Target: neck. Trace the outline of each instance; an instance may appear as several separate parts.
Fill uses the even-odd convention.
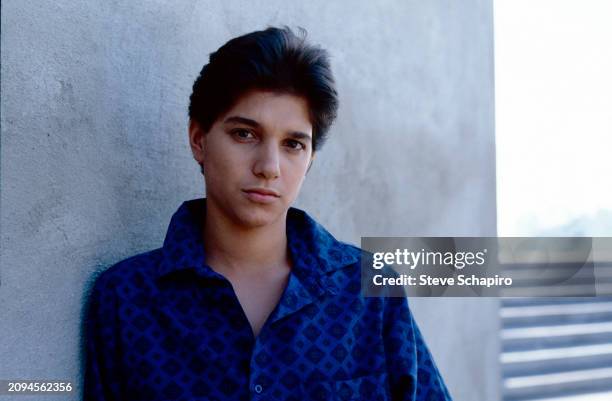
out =
[[[229,219],[211,202],[207,202],[206,216],[203,235],[205,247],[206,263],[215,270],[239,272],[261,272],[278,268],[287,264],[289,259],[289,253],[287,249],[286,222],[286,213],[273,223],[260,227],[249,227],[239,226]]]

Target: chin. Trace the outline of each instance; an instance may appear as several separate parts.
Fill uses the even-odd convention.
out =
[[[268,207],[250,206],[243,207],[235,212],[236,221],[241,225],[248,228],[254,228],[263,227],[276,222],[284,213],[277,207],[266,208]]]

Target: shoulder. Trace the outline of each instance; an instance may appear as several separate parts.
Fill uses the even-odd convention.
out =
[[[335,270],[328,276],[332,283],[336,293],[344,297],[359,299],[364,305],[368,305],[371,310],[382,313],[388,313],[392,310],[396,313],[409,314],[408,298],[404,286],[374,285],[377,283],[376,276],[398,278],[399,274],[389,265],[385,265],[381,268],[374,268],[373,261],[373,254],[368,251],[347,243],[341,243],[344,257],[350,256],[352,261],[340,268]]]
[[[341,280],[347,283],[351,283],[353,288],[358,284],[357,289],[361,289],[361,283],[366,284],[375,271],[373,268],[373,256],[371,252],[362,249],[357,246],[343,242],[337,240],[337,245],[334,250],[329,254],[329,258],[336,267],[332,272],[332,276],[336,277],[336,281]]]
[[[328,281],[331,285],[332,291],[342,298],[351,302],[357,302],[362,305],[374,310],[380,310],[384,300],[382,297],[373,296],[368,296],[367,289],[368,282],[370,281],[370,269],[368,269],[370,257],[368,252],[354,245],[342,242],[339,242],[340,246],[336,248],[338,252],[334,257],[337,267],[327,274]]]
[[[152,286],[156,275],[159,264],[162,259],[162,255],[161,248],[157,249],[135,255],[120,261],[110,267],[95,274],[93,280],[92,291],[93,295],[103,296],[110,293],[127,294],[137,289],[143,289],[148,286]]]

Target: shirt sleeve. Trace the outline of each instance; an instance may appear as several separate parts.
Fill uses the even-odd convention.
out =
[[[384,314],[384,329],[385,353],[392,401],[453,401],[440,373],[427,347],[419,329],[409,309],[407,298],[385,298],[386,304]]]
[[[92,401],[113,401],[121,399],[119,378],[120,372],[117,333],[118,328],[116,316],[117,312],[116,297],[105,278],[102,274],[96,281],[91,292],[85,324],[85,366],[83,390],[83,400]]]

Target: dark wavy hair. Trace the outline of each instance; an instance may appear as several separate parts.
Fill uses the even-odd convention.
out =
[[[323,145],[330,127],[337,115],[338,97],[330,65],[328,52],[320,47],[311,45],[306,42],[306,31],[300,27],[298,36],[288,27],[279,28],[271,27],[264,30],[250,33],[232,39],[210,55],[208,64],[204,66],[194,83],[189,106],[189,118],[199,123],[205,132],[208,132],[216,120],[231,108],[242,95],[249,91],[258,89],[291,94],[303,97],[307,100],[311,123],[313,127],[313,151],[318,150]]]

